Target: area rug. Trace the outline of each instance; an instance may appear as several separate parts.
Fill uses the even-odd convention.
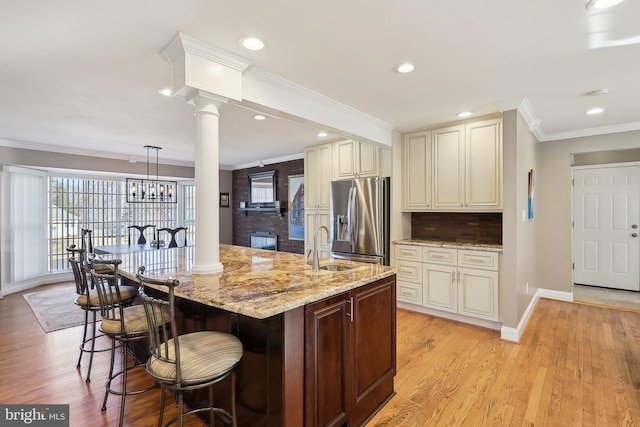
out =
[[[30,307],[42,328],[46,333],[80,325],[84,323],[84,311],[74,303],[76,295],[75,287],[63,287],[53,289],[25,294],[23,296]]]

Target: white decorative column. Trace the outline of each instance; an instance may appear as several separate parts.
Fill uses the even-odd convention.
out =
[[[220,261],[219,234],[219,107],[231,100],[242,101],[242,73],[251,64],[248,60],[185,35],[179,32],[160,54],[171,66],[171,96],[181,96],[194,105],[196,125],[195,146],[196,231],[195,242],[195,261],[190,271],[194,274],[207,274],[223,272],[223,266]]]
[[[191,269],[193,274],[205,274],[223,272],[223,267],[219,255],[219,208],[218,204],[219,186],[219,107],[228,101],[226,98],[216,97],[210,94],[199,93],[191,99],[195,107],[196,132],[195,137],[195,183],[196,213],[195,217],[196,227],[195,252],[195,262]]]

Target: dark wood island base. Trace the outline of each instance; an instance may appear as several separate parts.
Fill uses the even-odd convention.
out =
[[[396,370],[396,279],[394,267],[339,261],[328,261],[342,268],[311,271],[303,255],[224,245],[219,245],[224,272],[212,274],[191,274],[189,266],[193,264],[193,248],[177,248],[127,254],[120,270],[124,280],[135,281],[137,266],[145,265],[149,276],[163,279],[170,278],[179,280],[180,284],[175,290],[180,329],[179,334],[206,330],[217,330],[235,334],[243,344],[243,356],[237,368],[237,420],[240,427],[318,427],[322,426],[355,427],[364,425],[393,395],[393,382]],[[216,383],[216,406],[230,408],[230,382]],[[186,403],[194,408],[207,399],[206,393],[185,395]],[[160,287],[152,284],[147,293],[162,292]]]
[[[289,427],[312,426],[362,426],[393,396],[393,381],[396,366],[395,275],[342,294],[263,319],[233,313],[196,302],[180,298],[178,306],[182,333],[204,330],[218,330],[233,333],[243,342],[244,354],[237,369],[237,414],[239,426],[278,426]],[[220,396],[219,405],[227,405],[228,381],[216,385],[216,396]],[[188,404],[196,405],[207,398],[205,393],[195,393],[185,398]]]

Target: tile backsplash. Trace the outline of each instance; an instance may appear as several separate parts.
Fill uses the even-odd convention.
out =
[[[427,212],[421,213],[413,212],[411,218],[411,238],[418,239],[463,243],[489,244],[502,245],[502,213],[461,213],[439,212]]]

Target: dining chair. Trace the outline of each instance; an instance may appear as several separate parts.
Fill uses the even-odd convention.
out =
[[[158,236],[161,231],[165,231],[169,233],[171,235],[171,239],[168,248],[177,247],[177,242],[175,236],[179,231],[183,230],[185,231],[184,236],[184,246],[187,246],[187,232],[188,228],[186,227],[178,227],[174,229],[168,228],[162,228],[158,229]]]
[[[164,425],[167,426],[177,421],[182,427],[183,418],[188,415],[200,413],[209,413],[209,426],[214,426],[216,416],[227,426],[237,426],[236,411],[236,381],[235,368],[243,356],[243,346],[239,339],[230,333],[211,331],[204,331],[182,334],[178,333],[175,314],[175,298],[174,289],[179,285],[179,281],[174,279],[162,280],[145,276],[145,266],[140,266],[136,275],[140,283],[139,294],[144,307],[148,324],[151,355],[146,364],[147,371],[158,381],[162,389],[158,425],[163,426],[165,400],[165,390],[171,391],[177,400],[178,414]],[[231,411],[215,407],[213,385],[228,377],[231,381]],[[192,390],[208,388],[208,402],[203,406],[184,411],[184,393]],[[146,286],[160,290],[153,296]]]
[[[131,229],[137,229],[139,232],[139,236],[137,242],[138,245],[143,245],[147,243],[144,233],[147,228],[154,228],[153,235],[153,241],[157,240],[156,231],[155,232],[156,225],[147,224],[142,226],[135,225],[131,225],[127,227],[129,229],[128,238],[128,244],[131,245]]]
[[[149,333],[143,305],[132,305],[126,306],[118,302],[123,300],[126,286],[120,286],[119,266],[122,261],[118,259],[102,259],[92,258],[91,263],[91,280],[97,291],[102,319],[99,330],[111,339],[111,352],[109,373],[106,381],[104,397],[101,410],[105,411],[108,398],[110,394],[120,396],[120,403],[119,426],[123,425],[124,420],[126,396],[138,394],[154,389],[156,385],[135,390],[127,390],[127,379],[129,371],[144,367],[144,363],[139,363],[136,350],[132,345],[136,342],[142,342],[148,337]],[[116,350],[119,346],[121,350],[122,362],[122,369],[114,374]],[[112,385],[113,381],[121,376],[120,389],[116,390]],[[129,366],[128,359],[128,353],[133,354],[133,364]],[[98,269],[102,271],[110,270],[110,273],[96,273]]]

